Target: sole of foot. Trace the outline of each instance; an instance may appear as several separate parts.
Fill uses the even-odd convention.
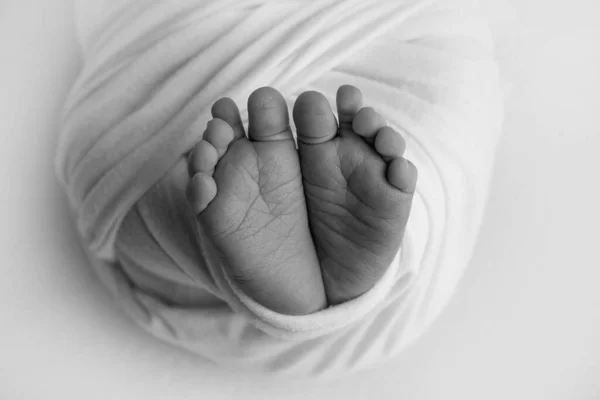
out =
[[[294,105],[293,116],[297,131],[298,149],[310,227],[320,263],[326,293],[329,304],[338,304],[360,296],[374,286],[383,275],[399,250],[409,216],[418,175],[415,165],[404,158],[405,142],[400,133],[388,126],[383,118],[373,108],[363,107],[363,95],[355,86],[346,85],[339,88],[336,99],[339,126],[326,98],[322,94],[312,91],[301,94]]]
[[[219,255],[222,265],[230,279],[251,298],[268,308],[280,313],[295,315],[307,314],[320,310],[327,305],[319,264],[309,228],[298,154],[289,123],[289,116],[285,99],[277,90],[267,87],[254,91],[248,101],[249,124],[247,135],[237,105],[228,97],[215,102],[211,110],[213,118],[208,124],[202,140],[190,152],[188,163],[190,179],[187,191],[188,200],[199,225]]]

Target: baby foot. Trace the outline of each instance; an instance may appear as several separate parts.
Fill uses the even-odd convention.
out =
[[[277,312],[295,315],[313,313],[327,305],[318,261],[309,229],[298,156],[289,123],[289,116],[285,99],[274,89],[266,87],[256,90],[248,100],[249,123],[247,139],[238,108],[231,99],[223,98],[212,106],[213,119],[209,123],[202,139],[190,153],[189,164],[190,182],[188,186],[188,198],[200,225],[219,254],[228,275],[246,294],[263,305]]]
[[[405,149],[405,142],[399,133],[387,126],[383,118],[371,108],[362,108],[362,93],[355,87],[347,85],[339,88],[337,95],[337,105],[340,122],[339,126],[326,98],[318,92],[306,92],[299,96],[294,106],[293,115],[297,130],[298,147],[310,226],[321,267],[327,297],[330,304],[337,304],[354,298],[369,290],[382,276],[394,258],[400,246],[409,216],[417,179],[417,171],[414,165],[402,157]]]

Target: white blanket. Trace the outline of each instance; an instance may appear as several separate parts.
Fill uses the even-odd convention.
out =
[[[111,1],[79,2],[77,15],[84,65],[66,103],[56,163],[58,177],[69,197],[82,238],[99,275],[129,315],[142,327],[156,336],[221,363],[254,370],[302,373],[335,373],[361,368],[393,355],[422,334],[447,303],[471,255],[482,218],[501,120],[501,94],[488,30],[467,0],[251,0]],[[358,299],[306,316],[286,316],[268,310],[243,294],[227,278],[200,239],[183,196],[185,153],[201,138],[197,136],[210,118],[211,103],[223,96],[234,98],[247,122],[246,101],[252,90],[269,84],[283,93],[291,107],[296,97],[305,90],[319,90],[334,104],[336,88],[348,82],[362,89],[368,105],[377,109],[392,126],[406,133],[407,157],[419,168],[419,183],[404,241],[395,261],[375,287]]]

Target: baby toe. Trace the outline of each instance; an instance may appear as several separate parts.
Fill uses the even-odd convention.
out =
[[[205,140],[201,140],[192,150],[188,159],[188,172],[191,177],[197,173],[200,172],[212,174],[219,158],[218,153],[214,146]]]
[[[298,140],[299,144],[321,144],[332,140],[337,134],[338,128],[338,124],[327,99],[323,94],[315,91],[305,91],[296,100],[293,109],[293,116],[296,127]]]
[[[219,118],[214,118],[208,122],[206,130],[204,134],[203,139],[212,145],[217,151],[219,160],[224,155],[229,145],[233,140],[235,135],[232,127],[225,121]]]
[[[271,87],[264,87],[256,90],[251,94],[248,100],[248,110],[249,122],[248,135],[251,140],[261,142],[267,142],[283,140],[293,140],[293,136],[289,122],[289,114],[286,101],[279,91]]]
[[[228,123],[232,128],[234,132],[234,140],[236,140],[245,137],[246,135],[239,109],[235,102],[230,98],[222,98],[213,104],[211,111],[213,118],[218,118]]]
[[[407,194],[412,194],[415,192],[418,175],[418,171],[414,164],[402,157],[398,157],[391,161],[388,167],[387,177],[390,184],[403,192]]]
[[[382,157],[387,162],[403,155],[406,148],[406,144],[402,136],[392,128],[388,126],[379,129],[376,135],[374,145],[375,149]]]
[[[363,96],[361,91],[353,85],[343,85],[338,90],[336,96],[336,103],[339,121],[339,126],[340,130],[345,130],[352,131],[352,124],[355,117],[358,112],[362,107],[363,101]]]
[[[211,175],[204,173],[196,173],[191,179],[188,185],[186,195],[193,212],[197,215],[204,211],[209,204],[210,204],[217,194],[217,187],[215,181]]]
[[[367,142],[372,143],[378,131],[387,124],[384,118],[371,107],[365,107],[360,109],[354,118],[352,124],[353,131],[358,135],[364,138]]]

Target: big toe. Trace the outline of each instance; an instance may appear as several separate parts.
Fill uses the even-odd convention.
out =
[[[286,101],[279,91],[271,87],[264,87],[254,91],[250,96],[248,102],[248,112],[249,122],[248,135],[250,140],[262,142],[286,140],[293,139],[293,137],[289,122],[289,115]]]
[[[318,92],[312,91],[308,91],[301,94],[296,100],[293,111],[293,116],[297,132],[297,138],[299,143],[308,144],[320,144],[332,139],[337,135],[338,127],[337,121],[325,96]]]

